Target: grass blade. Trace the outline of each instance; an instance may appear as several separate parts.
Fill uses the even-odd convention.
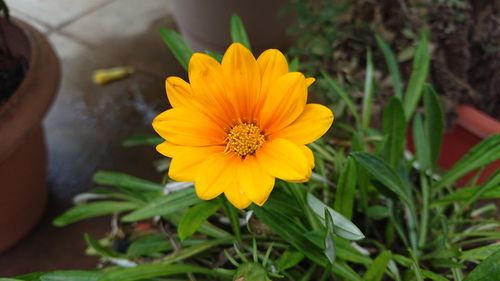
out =
[[[125,216],[120,219],[124,222],[132,222],[149,218],[156,216],[162,216],[177,212],[197,203],[201,202],[201,200],[197,198],[196,194],[194,193],[194,189],[187,189],[163,196],[157,198],[143,207]]]
[[[500,133],[487,138],[475,146],[463,157],[447,172],[443,176],[440,181],[436,182],[433,187],[433,191],[436,192],[446,186],[448,186],[467,173],[500,159]]]
[[[383,54],[392,79],[393,86],[396,98],[402,101],[403,97],[403,85],[400,70],[397,62],[396,57],[390,46],[380,36],[376,34],[375,36],[378,47],[380,48]]]
[[[399,162],[402,158],[405,145],[406,124],[405,119],[404,111],[403,107],[401,103],[398,99],[393,97],[388,102],[385,106],[383,114],[383,132],[387,139],[385,148],[385,152],[386,158],[392,167],[395,168],[398,166]]]
[[[364,275],[363,278],[364,281],[378,281],[382,280],[383,277],[386,269],[392,257],[392,255],[390,251],[383,251],[377,256]]]
[[[195,233],[202,224],[204,222],[219,209],[220,205],[218,200],[213,200],[211,201],[204,201],[190,208],[183,216],[178,226],[178,234],[180,239],[183,240],[191,235]]]
[[[470,272],[463,281],[483,281],[490,280],[488,281],[500,280],[500,268],[499,264],[500,258],[500,249],[490,256]]]
[[[371,116],[372,98],[374,90],[373,79],[374,66],[373,65],[372,53],[370,49],[368,49],[367,54],[367,60],[366,71],[364,91],[363,103],[362,118],[362,127],[366,130],[369,128]]]
[[[179,35],[176,31],[169,29],[162,28],[160,31],[160,35],[163,40],[182,67],[187,71],[188,67],[189,61],[193,53],[191,49],[184,40],[181,35]]]
[[[430,85],[425,85],[424,90],[424,108],[425,114],[424,127],[429,144],[431,166],[432,170],[436,168],[437,162],[441,149],[441,145],[443,137],[444,129],[444,116],[443,112],[438,95],[436,93]]]
[[[341,174],[337,185],[337,189],[335,198],[334,209],[336,210],[348,219],[352,219],[353,208],[355,195],[356,191],[357,173],[357,169],[355,161],[351,158],[348,158],[347,164]]]
[[[106,272],[98,281],[127,281],[144,280],[156,277],[163,277],[188,273],[197,273],[206,276],[226,277],[227,280],[231,275],[221,273],[220,271],[193,265],[181,264],[163,264],[145,264],[130,268],[120,268]]]
[[[361,119],[357,111],[356,107],[350,97],[324,70],[322,70],[320,71],[323,77],[333,91],[335,91],[346,104],[351,113],[354,117],[356,121],[357,125],[361,125]]]
[[[75,222],[94,217],[106,215],[135,209],[139,207],[139,205],[135,203],[129,202],[99,201],[101,202],[96,202],[90,203],[83,205],[78,205],[68,210],[64,213],[56,218],[52,223],[56,226],[62,227]]]
[[[404,107],[406,119],[408,121],[410,120],[420,100],[422,93],[423,88],[428,75],[430,63],[430,55],[428,47],[428,36],[426,33],[422,33],[420,37],[413,61],[412,71],[408,85],[406,91],[404,99]]]
[[[404,185],[401,179],[397,174],[394,169],[390,167],[387,163],[378,157],[372,154],[364,152],[352,152],[351,154],[358,164],[362,166],[376,179],[386,186],[390,190],[399,197],[399,199],[409,206],[413,204],[408,194],[406,193]]]
[[[93,179],[94,182],[101,185],[106,185],[118,187],[123,187],[128,188],[132,190],[143,191],[154,191],[161,192],[163,189],[163,185],[153,182],[139,178],[131,176],[127,174],[117,172],[105,171],[99,171],[94,174]]]
[[[232,41],[236,43],[237,42],[242,44],[250,50],[251,50],[251,47],[249,39],[242,20],[237,14],[233,14],[231,17],[230,24],[230,29]]]
[[[423,123],[421,116],[417,114],[414,119],[413,124],[413,138],[415,146],[416,155],[419,165],[421,172],[425,173],[430,167],[430,161],[429,139],[424,130]]]

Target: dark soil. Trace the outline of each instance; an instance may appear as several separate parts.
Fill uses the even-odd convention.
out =
[[[334,77],[344,83],[344,86],[352,87],[349,91],[355,100],[361,100],[364,77],[366,48],[370,47],[374,52],[374,57],[378,89],[375,101],[382,105],[393,93],[384,59],[374,39],[375,32],[381,35],[391,46],[398,56],[404,81],[408,81],[411,70],[411,50],[418,39],[419,31],[430,30],[430,48],[433,52],[429,79],[443,99],[448,118],[447,124],[451,125],[456,105],[464,103],[471,104],[495,118],[500,120],[500,0],[375,0],[323,1],[295,0],[298,17],[298,23],[291,29],[291,33],[298,39],[295,47],[291,49],[292,56],[299,56],[305,64],[300,66],[312,75],[318,76],[318,69],[324,68]]]
[[[0,53],[0,105],[6,102],[19,86],[23,80],[26,73],[27,67],[27,60],[22,57],[16,57],[9,54]]]

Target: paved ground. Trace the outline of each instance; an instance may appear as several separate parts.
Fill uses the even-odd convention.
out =
[[[158,36],[158,27],[173,27],[173,21],[170,15],[169,0],[6,0],[12,10],[12,14],[31,23],[47,35],[60,57],[63,72],[59,94],[45,121],[49,154],[49,171],[51,198],[46,216],[34,232],[15,247],[0,256],[0,277],[35,271],[76,268],[91,268],[97,262],[83,254],[84,244],[82,236],[84,231],[97,236],[108,230],[108,219],[93,220],[60,229],[50,226],[51,219],[71,204],[72,196],[91,187],[90,177],[97,168],[130,172],[136,175],[156,180],[162,177],[154,171],[151,161],[161,157],[149,148],[124,149],[120,145],[121,141],[131,135],[151,133],[150,123],[155,114],[166,107],[164,88],[164,76],[182,74],[181,70]],[[128,79],[102,87],[91,84],[91,74],[94,69],[132,64],[138,72]]]

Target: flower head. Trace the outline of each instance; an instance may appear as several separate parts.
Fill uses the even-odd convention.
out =
[[[178,77],[169,77],[166,81],[167,96],[172,108],[158,115],[153,122],[153,127],[166,141],[156,147],[160,153],[172,158],[169,171],[169,177],[177,181],[194,181],[196,193],[201,199],[210,200],[223,193],[233,205],[239,208],[245,208],[252,202],[260,206],[265,203],[274,186],[276,178],[292,182],[304,182],[308,180],[314,166],[314,158],[312,152],[306,145],[321,137],[329,128],[333,121],[333,114],[327,107],[317,104],[307,104],[307,87],[314,82],[314,78],[305,78],[303,74],[298,72],[288,72],[288,63],[280,51],[273,49],[263,52],[256,60],[250,51],[237,42],[229,47],[220,63],[206,54],[196,53],[191,57],[188,68],[189,83]]]

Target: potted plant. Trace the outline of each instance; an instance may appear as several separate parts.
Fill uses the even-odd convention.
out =
[[[29,232],[42,215],[47,199],[46,166],[46,149],[42,121],[54,98],[58,87],[60,72],[59,63],[55,53],[45,36],[28,24],[20,20],[9,17],[8,9],[4,1],[0,1],[0,5],[3,15],[0,19],[0,140],[0,230],[0,252],[5,250]]]
[[[500,223],[495,220],[495,204],[481,205],[478,201],[500,197],[497,187],[500,180],[500,173],[496,172],[485,184],[458,190],[451,188],[461,176],[500,158],[500,136],[489,137],[474,148],[450,170],[440,175],[436,163],[442,137],[443,112],[437,95],[421,76],[411,87],[425,90],[423,96],[391,97],[383,109],[382,126],[371,126],[371,94],[366,95],[363,109],[360,113],[338,82],[323,71],[325,82],[344,99],[355,118],[354,124],[345,125],[350,137],[345,148],[327,138],[310,144],[316,166],[310,181],[302,183],[278,181],[266,203],[235,208],[224,196],[201,201],[193,188],[193,182],[153,182],[118,172],[98,171],[94,177],[97,188],[75,198],[77,205],[54,220],[55,226],[63,226],[92,217],[112,214],[112,232],[100,240],[85,234],[89,254],[99,256],[102,261],[100,270],[63,270],[33,273],[17,277],[23,280],[86,280],[135,281],[165,278],[180,280],[235,280],[239,281],[284,280],[405,280],[457,280],[470,281],[489,280],[500,273],[498,266],[500,252],[497,229]],[[176,109],[201,108],[178,79],[180,92],[166,92]],[[164,33],[171,49],[185,66],[192,54],[177,33]],[[413,128],[417,150],[416,157],[406,157],[404,151],[406,126]],[[164,141],[159,137],[142,137],[129,138],[124,145],[155,145]],[[168,160],[158,166],[187,173],[195,164],[178,169]],[[174,149],[173,160],[184,152],[175,144],[164,143],[157,147],[161,150],[167,146]],[[367,93],[371,93],[372,71],[367,71]],[[215,165],[204,165],[196,171],[213,172]],[[422,98],[424,105],[424,114],[414,113]],[[420,43],[421,51],[427,48],[425,38]],[[413,60],[418,65],[427,63],[417,57]],[[178,122],[196,123],[182,117]],[[374,67],[368,55],[368,70]],[[216,66],[214,60],[195,53],[210,61]],[[243,36],[235,41],[242,43]]]
[[[226,31],[229,22],[237,18],[231,18],[232,14],[237,13],[245,23],[246,29],[255,51],[258,52],[268,48],[279,48],[286,47],[289,40],[287,39],[286,32],[287,27],[290,22],[291,17],[280,13],[280,11],[287,2],[286,0],[258,1],[240,0],[236,1],[232,0],[201,1],[195,0],[176,0],[171,3],[174,17],[181,33],[190,47],[194,50],[203,52],[207,50],[222,52],[231,41],[230,36]]]

